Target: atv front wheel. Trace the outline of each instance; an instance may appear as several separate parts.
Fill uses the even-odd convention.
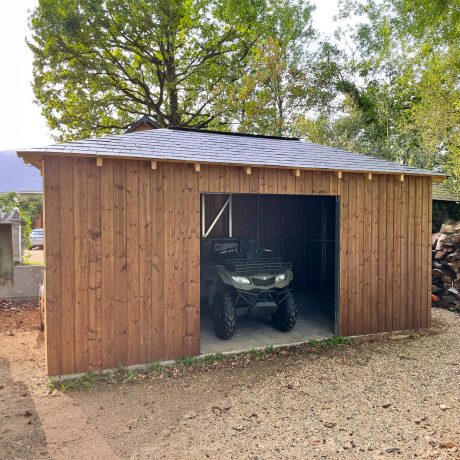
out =
[[[234,335],[236,326],[236,314],[234,302],[231,296],[228,292],[218,292],[215,296],[213,304],[215,334],[222,339],[229,339]]]
[[[297,308],[295,299],[294,295],[290,292],[286,297],[279,305],[277,310],[272,316],[272,321],[275,328],[281,331],[286,332],[292,330],[296,323],[297,315]]]

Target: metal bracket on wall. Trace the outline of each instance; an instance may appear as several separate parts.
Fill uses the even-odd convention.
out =
[[[202,237],[207,238],[227,208],[228,206],[229,225],[228,229],[229,237],[233,237],[233,208],[232,204],[233,200],[233,195],[229,194],[227,199],[222,206],[214,219],[208,229],[206,229],[206,198],[207,194],[202,194],[202,213],[201,211]]]

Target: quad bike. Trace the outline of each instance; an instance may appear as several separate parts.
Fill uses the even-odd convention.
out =
[[[237,317],[246,315],[254,317],[264,317],[271,316],[272,322],[275,328],[281,331],[289,331],[295,326],[297,317],[297,308],[295,299],[290,285],[293,279],[292,264],[270,256],[272,251],[268,249],[257,249],[253,255],[248,250],[248,241],[242,238],[211,238],[202,241],[203,265],[201,280],[202,300],[210,306],[213,315],[214,329],[217,336],[222,339],[230,339],[235,333]]]

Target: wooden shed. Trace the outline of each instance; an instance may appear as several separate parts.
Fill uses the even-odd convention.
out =
[[[90,139],[17,152],[25,161],[41,168],[44,182],[45,222],[46,337],[48,375],[57,376],[171,359],[200,354],[200,238],[205,227],[201,208],[204,194],[237,194],[241,196],[316,196],[331,197],[336,205],[337,262],[335,266],[336,311],[335,332],[344,336],[429,327],[431,320],[431,213],[432,180],[443,180],[440,174],[297,140],[180,129],[156,129]],[[306,213],[314,220],[316,211],[313,205]]]

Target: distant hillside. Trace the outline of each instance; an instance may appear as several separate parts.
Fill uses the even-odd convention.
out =
[[[0,151],[0,193],[14,192],[21,193],[42,193],[42,179],[38,169],[30,165],[25,164],[17,155],[15,151]]]

